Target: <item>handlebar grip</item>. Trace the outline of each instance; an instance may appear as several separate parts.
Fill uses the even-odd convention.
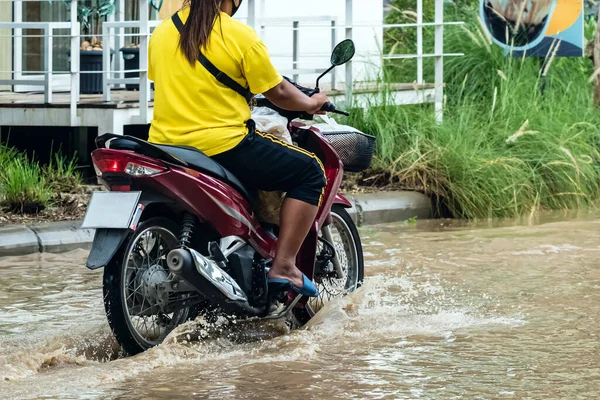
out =
[[[342,115],[347,116],[351,115],[349,113],[344,111],[338,110],[334,104],[330,102],[326,102],[321,109],[321,111],[322,111],[339,114]]]
[[[329,102],[326,102],[321,109],[321,111],[330,112],[334,112],[336,111],[336,107],[333,103]]]

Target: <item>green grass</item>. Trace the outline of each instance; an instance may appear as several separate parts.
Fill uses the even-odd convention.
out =
[[[73,193],[77,192],[83,182],[82,174],[78,171],[77,158],[76,154],[69,158],[59,152],[55,152],[51,157],[50,161],[42,170],[48,186],[54,193]]]
[[[29,161],[23,157],[19,157],[5,167],[0,173],[0,193],[2,196],[1,204],[10,211],[21,213],[36,213],[44,209],[49,203],[52,193],[46,185],[46,181],[38,164]]]
[[[8,147],[4,145],[0,144],[0,177],[2,171],[11,163],[18,158],[22,156],[16,149]]]
[[[50,162],[41,168],[35,159],[31,160],[23,153],[13,148],[0,144],[0,212],[4,210],[12,212],[29,214],[38,213],[53,203],[55,197],[60,193],[73,193],[78,191],[83,181],[81,173],[77,170],[76,157],[69,158],[58,153],[53,154]]]
[[[445,63],[446,103],[443,123],[436,124],[431,106],[392,106],[385,91],[371,99],[371,106],[367,112],[354,114],[349,122],[361,130],[377,136],[378,140],[374,171],[390,182],[397,181],[403,186],[429,194],[436,200],[441,213],[463,218],[513,217],[534,213],[542,209],[568,209],[591,206],[600,196],[600,152],[600,112],[592,105],[592,87],[588,80],[593,71],[593,64],[587,59],[552,59],[545,75],[540,73],[539,60],[504,57],[502,50],[490,44],[472,10],[465,29],[450,31],[445,52],[464,52],[464,57],[447,59]]]

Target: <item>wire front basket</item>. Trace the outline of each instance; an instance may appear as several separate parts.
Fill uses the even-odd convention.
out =
[[[350,172],[360,172],[369,168],[371,164],[376,142],[376,137],[365,134],[359,131],[345,131],[325,132],[322,133],[339,155],[344,165],[344,170]]]

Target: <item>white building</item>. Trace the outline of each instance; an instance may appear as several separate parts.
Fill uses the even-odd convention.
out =
[[[139,70],[140,77],[125,77],[123,60],[118,52],[111,58],[108,46],[104,45],[102,65],[94,71],[83,72],[78,56],[70,62],[66,52],[78,55],[81,41],[80,27],[76,20],[76,0],[71,1],[72,9],[68,11],[61,0],[0,1],[0,126],[62,126],[98,128],[98,133],[111,132],[122,133],[124,125],[143,125],[151,122],[153,107],[151,86],[147,79],[147,43],[152,30],[159,22],[159,14],[148,9],[146,0],[116,0],[116,10],[102,26],[102,40],[118,51],[131,37],[124,29],[139,28]],[[370,81],[379,76],[383,58],[416,58],[421,66],[423,57],[436,57],[436,82],[425,85],[420,71],[413,81],[394,85],[396,102],[400,104],[435,102],[437,113],[441,116],[443,93],[443,0],[436,0],[436,21],[422,21],[422,0],[415,0],[415,10],[419,16],[416,24],[407,24],[403,27],[421,32],[424,25],[436,25],[436,54],[406,54],[381,56],[384,29],[400,27],[383,25],[384,1],[378,0],[245,0],[237,18],[255,27],[269,48],[275,64],[284,74],[295,77],[303,84],[311,85],[319,72],[329,66],[329,56],[334,44],[346,38],[353,38],[357,48],[355,60],[325,80],[325,87],[337,102],[349,101],[352,93],[352,104],[360,104],[361,97],[378,90]],[[96,77],[101,86],[99,94],[80,94],[80,80],[82,76],[86,79]],[[139,85],[140,91],[124,91],[124,85]],[[136,7],[139,11],[134,19],[131,14]]]

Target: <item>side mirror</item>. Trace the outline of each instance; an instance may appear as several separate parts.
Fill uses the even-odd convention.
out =
[[[347,63],[354,57],[355,53],[355,47],[354,42],[350,39],[346,39],[338,44],[334,49],[331,56],[331,66],[317,78],[316,85],[316,89],[318,90],[320,81],[323,77],[337,66],[340,66]]]
[[[350,61],[354,57],[355,53],[355,47],[354,42],[350,39],[346,39],[338,44],[334,49],[331,56],[331,64],[334,66],[340,66]]]

